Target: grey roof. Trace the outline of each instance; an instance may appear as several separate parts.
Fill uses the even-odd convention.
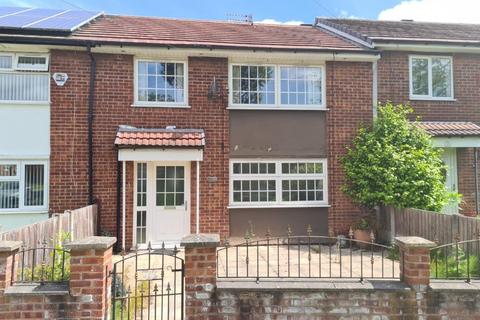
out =
[[[452,23],[442,23],[407,21],[389,21],[371,20],[349,19],[325,18],[316,18],[316,24],[321,27],[323,25],[337,30],[358,38],[364,41],[370,41],[380,42],[384,41],[397,42],[423,42],[446,43],[469,44],[480,44],[480,24]]]

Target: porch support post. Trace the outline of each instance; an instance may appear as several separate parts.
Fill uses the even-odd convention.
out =
[[[122,161],[122,251],[125,251],[126,243],[125,245],[126,227],[126,161]]]
[[[200,221],[200,161],[197,160],[196,163],[196,234],[200,234],[200,225],[199,227]]]

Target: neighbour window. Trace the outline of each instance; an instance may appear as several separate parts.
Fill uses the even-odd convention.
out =
[[[327,204],[327,199],[326,160],[294,160],[254,161],[237,160],[231,162],[231,195],[230,200],[232,205],[245,206],[268,206],[283,205],[287,206],[298,205],[322,205]]]
[[[10,162],[4,162],[0,163],[0,211],[23,210],[45,210],[47,206],[46,200],[47,196],[47,170],[45,162],[31,162],[14,161]]]
[[[151,61],[137,60],[136,97],[136,103],[150,105],[182,105],[186,104],[186,67],[184,63],[172,62]]]
[[[412,98],[443,99],[453,98],[453,86],[452,57],[436,57],[412,56],[410,59],[410,92]]]
[[[5,54],[0,54],[0,89],[0,102],[7,102],[32,103],[45,103],[49,101],[50,82],[48,70],[48,55],[42,55]]]
[[[258,65],[231,65],[231,103],[233,107],[283,108],[301,107],[308,108],[323,108],[323,67],[294,66],[272,65],[268,66]]]

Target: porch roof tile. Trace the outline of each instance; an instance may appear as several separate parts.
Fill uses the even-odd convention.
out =
[[[472,122],[415,122],[414,125],[425,130],[432,136],[480,136],[480,126]]]
[[[156,128],[139,128],[127,126],[120,126],[117,131],[114,145],[120,148],[131,147],[179,147],[188,148],[192,147],[199,148],[203,148],[205,144],[205,135],[203,129],[180,129],[168,128],[164,129]]]

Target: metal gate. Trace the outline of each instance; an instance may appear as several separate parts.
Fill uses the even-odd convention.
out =
[[[147,250],[137,251],[127,255],[122,254],[122,258],[113,264],[112,279],[112,319],[147,319],[176,320],[184,318],[184,261],[179,255],[179,251],[176,247],[172,249],[166,249],[163,243],[161,249],[152,249],[149,243]]]

